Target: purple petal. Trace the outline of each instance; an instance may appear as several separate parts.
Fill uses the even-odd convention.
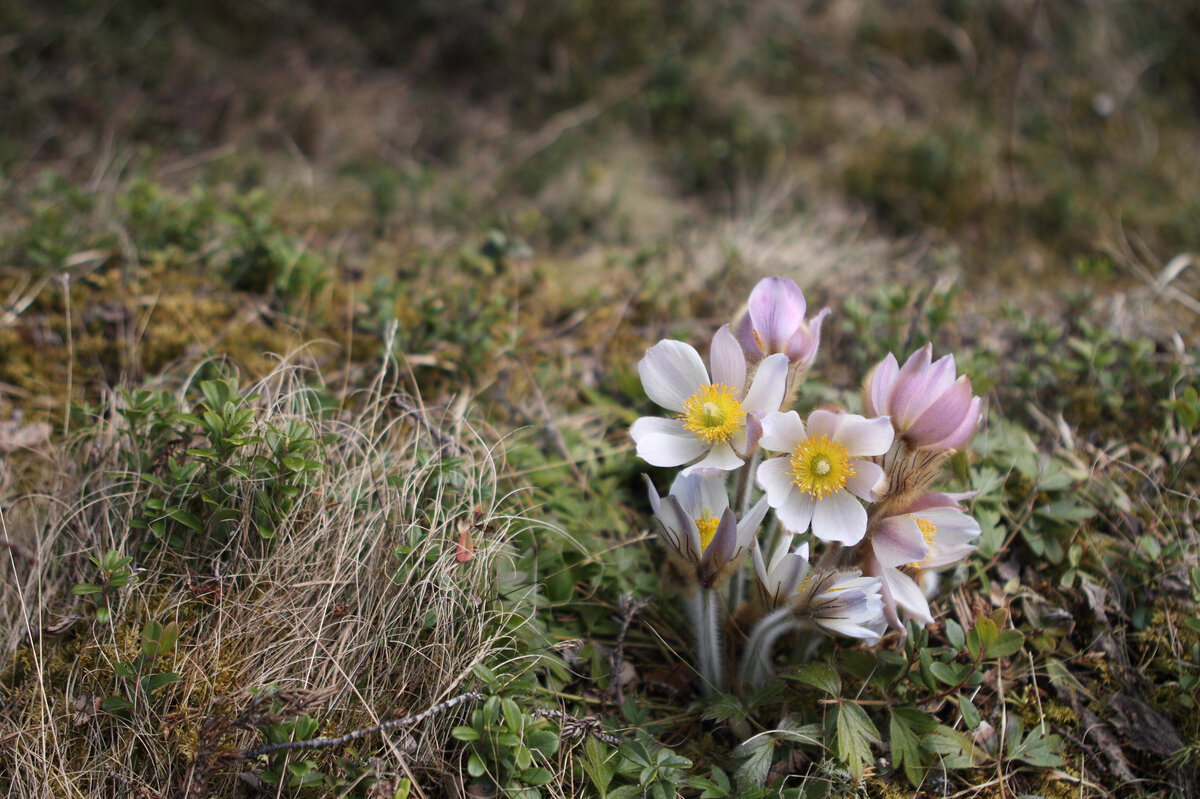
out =
[[[637,367],[645,392],[651,400],[662,407],[672,411],[681,411],[685,400],[701,387],[709,384],[708,374],[699,355],[694,348],[683,342],[671,340],[663,340],[649,349]]]
[[[710,356],[713,382],[733,388],[734,397],[741,397],[744,390],[746,374],[746,364],[745,357],[739,345],[726,324],[720,328],[714,336],[711,347]]]
[[[907,429],[906,436],[916,447],[925,447],[937,444],[951,437],[962,424],[972,404],[971,384],[965,376],[952,384],[950,388],[939,396]]]
[[[770,277],[760,281],[751,292],[748,304],[748,314],[752,321],[753,328],[761,342],[763,350],[768,353],[782,353],[795,330],[803,323],[806,310],[806,302],[802,292],[794,281],[778,277]]]
[[[872,548],[876,557],[882,566],[892,568],[902,566],[909,563],[920,563],[929,555],[930,550],[916,521],[908,515],[888,517],[880,522],[872,534]]]
[[[906,611],[909,615],[925,624],[929,624],[933,621],[927,599],[916,582],[899,570],[886,568],[881,576],[885,582],[889,582],[889,588],[895,603]]]
[[[820,331],[823,320],[831,313],[830,308],[823,308],[818,315],[798,329],[789,342],[786,352],[791,362],[805,366],[809,365],[816,356],[820,342]]]
[[[869,376],[865,400],[865,408],[867,416],[887,415],[890,411],[890,397],[895,384],[899,369],[896,359],[890,352],[874,369]]]
[[[732,558],[736,547],[737,531],[736,519],[732,509],[727,509],[722,515],[712,539],[704,551],[701,562],[703,570],[710,573],[718,570]]]
[[[928,344],[912,354],[898,373],[891,393],[889,410],[893,423],[898,430],[906,430],[931,400],[924,392],[927,386],[932,355],[932,345]]]
[[[933,446],[938,449],[947,449],[960,450],[969,442],[974,433],[980,418],[982,401],[980,397],[973,397],[962,422],[956,430],[944,439],[935,443]]]

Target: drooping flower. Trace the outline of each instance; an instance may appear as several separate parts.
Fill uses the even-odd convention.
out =
[[[867,419],[858,415],[817,409],[810,414],[807,429],[795,411],[770,413],[762,421],[763,432],[759,444],[765,450],[786,453],[781,457],[771,458],[761,463],[757,474],[758,482],[784,528],[793,532],[804,532],[811,525],[813,534],[822,540],[852,545],[861,540],[866,530],[867,513],[859,498],[870,501],[883,478],[883,469],[865,458],[885,454],[893,440],[893,431],[887,418]]]
[[[653,402],[678,415],[674,418],[641,417],[630,428],[639,456],[654,466],[673,467],[700,461],[689,468],[737,469],[742,465],[742,458],[755,446],[759,432],[758,419],[768,412],[777,411],[783,401],[787,375],[787,361],[784,355],[769,356],[759,365],[752,382],[747,389],[745,356],[726,325],[713,338],[711,352],[712,380],[695,349],[682,341],[664,340],[649,349],[638,367],[644,389]]]
[[[739,522],[729,504],[724,472],[712,469],[701,469],[677,475],[667,498],[660,498],[652,483],[646,478],[652,510],[660,522],[668,552],[686,578],[692,579],[703,588],[713,588],[722,583],[737,567],[752,547],[754,536],[768,509],[765,498],[761,498]]]
[[[799,587],[789,602],[793,615],[802,620],[807,619],[827,632],[862,638],[877,638],[877,632],[871,627],[880,617],[883,605],[880,593],[881,583],[877,577],[860,575],[859,571],[841,572],[829,570],[812,573]]]
[[[784,605],[795,592],[810,571],[810,566],[808,558],[809,548],[807,543],[802,544],[794,550],[791,549],[793,534],[784,534],[770,557],[769,563],[764,562],[761,546],[755,546],[752,554],[759,600],[763,609],[768,612]]]
[[[885,617],[894,628],[904,629],[899,617],[900,610],[923,625],[933,621],[923,585],[924,579],[929,573],[952,566],[967,557],[975,548],[974,542],[982,530],[977,521],[963,511],[959,501],[970,495],[930,493],[918,498],[896,513],[881,520],[873,528],[863,564],[866,573],[880,578]]]
[[[772,672],[770,661],[775,642],[785,633],[800,629],[819,629],[825,632],[870,640],[878,638],[878,628],[881,623],[882,603],[879,578],[861,576],[858,571],[841,572],[833,570],[809,571],[787,594],[779,606],[762,617],[751,630],[739,669],[739,681],[752,686],[761,685]],[[807,558],[801,555],[802,547],[789,555],[799,557],[807,568]],[[791,573],[786,571],[781,582],[790,582]]]
[[[794,280],[779,277],[768,277],[759,281],[751,292],[746,312],[735,323],[735,333],[748,359],[754,363],[771,354],[782,353],[786,355],[790,364],[803,370],[810,367],[819,347],[821,323],[830,312],[827,307],[810,320],[804,319],[807,308],[803,293]]]
[[[981,398],[972,395],[971,382],[966,375],[956,378],[956,367],[953,355],[946,355],[936,361],[932,361],[932,345],[928,344],[912,354],[901,368],[891,353],[875,367],[868,379],[864,407],[869,415],[886,415],[890,417],[898,438],[902,438],[911,448],[919,450],[960,450],[970,439],[978,423],[981,412]]]

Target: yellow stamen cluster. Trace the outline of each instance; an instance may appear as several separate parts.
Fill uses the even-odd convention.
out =
[[[855,475],[847,449],[841,443],[830,440],[824,435],[807,438],[798,444],[791,455],[790,466],[790,475],[794,484],[814,499],[818,500],[843,488],[849,478]]]
[[[711,516],[705,515],[700,518],[695,520],[699,535],[701,548],[701,554],[705,551],[714,537],[720,520]]]
[[[914,569],[918,568],[933,555],[934,545],[936,537],[936,528],[935,524],[927,519],[917,517],[909,513],[909,516],[917,525],[921,532],[926,545],[930,550],[924,559],[920,561],[915,561],[906,565]]]
[[[683,411],[680,418],[685,428],[708,444],[724,443],[730,441],[744,421],[746,414],[731,387],[721,384],[710,384],[700,388],[684,402]]]

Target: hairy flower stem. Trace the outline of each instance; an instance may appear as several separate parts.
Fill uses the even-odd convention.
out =
[[[737,498],[739,513],[739,518],[744,518],[750,510],[754,483],[753,476],[760,461],[760,452],[756,450],[742,467],[739,473],[737,489]],[[733,574],[728,582],[727,597],[729,608],[738,608],[744,599],[744,570],[739,567]]]
[[[688,598],[689,609],[697,639],[696,655],[702,694],[709,697],[722,687],[722,675],[720,637],[717,591],[697,587]]]
[[[782,635],[800,628],[800,624],[795,618],[789,608],[784,607],[767,614],[753,628],[747,641],[738,671],[738,682],[741,687],[756,688],[762,685],[772,673],[771,660],[771,652],[775,643]]]

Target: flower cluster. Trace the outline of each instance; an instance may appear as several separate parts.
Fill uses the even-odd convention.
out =
[[[937,582],[929,577],[967,558],[981,529],[961,505],[972,495],[943,493],[933,489],[947,457],[966,446],[978,425],[983,405],[949,354],[935,361],[930,344],[916,351],[902,365],[891,353],[871,371],[864,388],[863,416],[833,406],[813,409],[805,419],[790,407],[816,357],[827,308],[808,319],[804,294],[793,280],[772,276],[754,287],[743,315],[713,335],[707,369],[699,353],[687,343],[667,339],[651,347],[637,366],[645,392],[668,415],[639,418],[630,429],[639,457],[656,467],[683,467],[664,498],[649,480],[649,499],[673,568],[683,578],[697,634],[700,677],[707,692],[721,687],[720,606],[738,610],[740,618],[757,619],[745,643],[738,678],[755,684],[770,674],[770,650],[781,636],[798,630],[877,641],[888,626],[903,632],[905,620],[922,626],[934,620],[925,589]],[[727,482],[732,472],[739,476],[732,503]],[[749,555],[754,567],[748,574],[741,566]],[[815,564],[809,554],[820,546]]]

